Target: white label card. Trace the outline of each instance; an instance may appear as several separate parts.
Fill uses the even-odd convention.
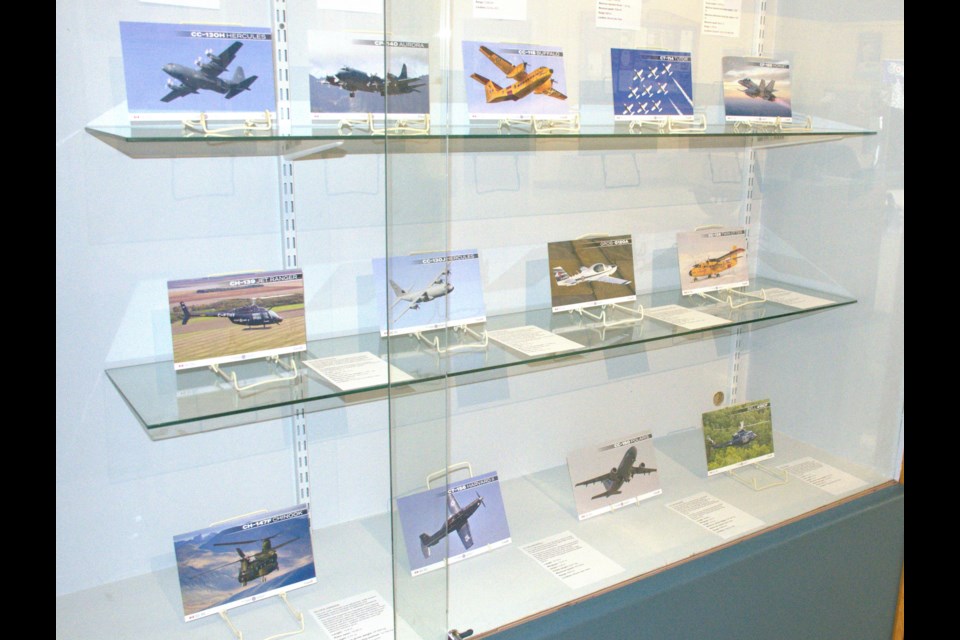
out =
[[[486,18],[512,20],[527,20],[527,0],[473,0],[473,19]]]
[[[780,304],[800,309],[808,309],[831,304],[830,300],[807,295],[781,288],[763,289],[767,300]]]
[[[310,613],[332,640],[392,640],[394,636],[393,614],[392,609],[377,592],[371,591],[312,609]]]
[[[840,495],[857,489],[867,485],[867,483],[852,475],[810,457],[805,457],[789,463],[781,465],[777,468],[785,471],[794,476],[833,495]]]
[[[642,4],[641,0],[596,0],[596,27],[601,28],[632,29],[637,30],[641,29],[641,14]]]
[[[701,492],[666,505],[671,509],[695,522],[706,529],[724,539],[728,539],[755,529],[764,525],[763,521],[705,492]]]
[[[726,324],[731,321],[677,305],[664,305],[664,306],[645,309],[645,315],[661,321],[688,329],[698,329]]]
[[[536,326],[529,325],[515,328],[496,330],[487,332],[489,339],[529,356],[545,355],[562,351],[566,351],[581,348],[580,344]]]
[[[321,358],[304,361],[306,365],[327,381],[342,390],[347,391],[368,387],[388,385],[388,363],[368,351],[350,354]],[[389,366],[389,374],[394,383],[412,380],[413,377],[394,366]]]
[[[739,38],[741,18],[741,6],[742,0],[703,0],[703,13],[701,34]]]
[[[582,541],[569,531],[560,533],[523,546],[522,550],[572,589],[583,587],[621,572],[625,570],[610,559]]]
[[[317,8],[322,9],[370,13],[382,13],[383,8],[383,4],[382,0],[317,0]]]

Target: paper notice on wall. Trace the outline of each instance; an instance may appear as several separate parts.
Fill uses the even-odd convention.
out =
[[[596,0],[596,27],[601,28],[630,29],[637,30],[641,29],[641,12],[642,4],[641,0]]]
[[[476,19],[483,18],[513,20],[527,20],[527,0],[473,0],[473,17]]]
[[[671,509],[695,522],[709,531],[724,539],[728,539],[763,526],[765,522],[705,492],[701,492],[666,505]]]
[[[739,38],[741,18],[741,0],[703,0],[703,16],[700,34]]]
[[[569,531],[560,533],[523,546],[522,550],[572,589],[582,587],[591,584],[622,572],[624,569],[610,559],[582,541]]]
[[[810,457],[805,457],[789,463],[781,465],[778,468],[808,483],[834,495],[840,495],[866,486],[867,483],[852,475]]]
[[[655,319],[687,329],[693,330],[726,324],[731,321],[677,305],[665,305],[658,307],[645,309],[645,315]]]
[[[365,593],[312,609],[310,613],[332,640],[394,640],[393,612],[391,608],[376,591],[370,591]]]

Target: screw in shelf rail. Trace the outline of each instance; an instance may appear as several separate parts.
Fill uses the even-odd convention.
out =
[[[239,382],[235,370],[227,373],[218,364],[210,365],[209,368],[230,384],[238,392],[246,391],[263,385],[272,384],[279,382],[285,382],[298,378],[299,372],[295,358],[290,358],[288,365],[277,356],[272,356],[267,359],[276,365],[292,373],[287,376],[280,376],[241,386]]]
[[[273,129],[273,116],[269,110],[264,110],[264,120],[249,119],[245,120],[242,124],[238,124],[215,128],[210,128],[208,124],[208,118],[205,112],[200,113],[197,120],[183,120],[182,123],[184,127],[192,131],[215,136],[238,132],[250,133],[256,131],[269,131]]]

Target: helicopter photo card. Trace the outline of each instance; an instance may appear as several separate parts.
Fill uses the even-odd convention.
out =
[[[774,60],[763,58],[732,56],[724,56],[722,60],[723,97],[726,121],[765,122],[774,122],[779,118],[784,122],[792,121],[790,62],[783,60]]]
[[[496,119],[527,119],[541,117],[567,117],[571,109],[568,99],[562,47],[528,44],[505,44],[464,40],[462,44],[468,113],[471,120]]]
[[[670,117],[680,120],[690,120],[694,112],[691,53],[648,49],[629,49],[611,48],[611,59],[614,121],[660,121]]]
[[[308,35],[310,99],[311,118],[315,121],[356,118],[360,114],[365,115],[413,118],[430,113],[429,84],[429,46],[427,42],[399,39],[388,40],[368,34],[341,32],[310,31]]]
[[[306,504],[265,513],[258,513],[243,519],[236,519],[174,536],[173,540],[185,621],[191,621],[316,582],[316,577],[308,509]]]
[[[399,498],[397,504],[411,575],[416,576],[509,544],[511,540],[498,475],[495,471],[473,477],[445,487],[440,486]]]
[[[653,497],[662,493],[651,431],[645,431],[598,446],[577,450],[567,456],[567,460],[578,516],[582,520],[611,511]]]
[[[632,301],[636,299],[632,237],[628,234],[548,243],[552,311],[555,312]]]
[[[742,228],[709,228],[695,231],[677,233],[677,246],[681,291],[683,296],[741,287],[749,285],[749,278],[746,246],[746,230]]]
[[[381,326],[381,336],[398,335],[485,322],[486,318],[479,255],[476,249],[447,252],[433,252],[393,257],[388,260],[381,258],[374,259],[374,273],[384,276],[377,278],[377,301]]]
[[[279,355],[306,350],[303,273],[300,269],[232,274],[168,281],[169,319],[172,333],[174,365],[177,370]]]
[[[195,119],[203,112],[208,119],[238,121],[265,117],[265,112],[276,113],[272,33],[270,28],[227,25],[120,22],[121,43],[128,111],[131,121],[157,122]]]
[[[702,421],[708,476],[735,469],[769,459],[774,457],[774,448],[770,400],[761,400],[734,405],[702,414]]]

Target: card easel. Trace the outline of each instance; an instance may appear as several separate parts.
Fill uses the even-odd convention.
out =
[[[502,131],[504,128],[521,127],[529,128],[532,133],[539,134],[566,133],[576,133],[580,131],[580,114],[577,112],[566,118],[540,118],[533,116],[529,118],[513,119],[500,119],[498,122],[498,131]]]
[[[616,303],[600,305],[601,310],[599,314],[595,314],[586,308],[579,308],[568,310],[569,313],[577,313],[582,317],[586,317],[595,320],[600,321],[603,327],[607,328],[639,323],[644,319],[644,311],[643,304],[639,305],[639,309],[635,309]],[[608,311],[611,312],[617,311],[628,314],[633,317],[617,320],[608,319]]]
[[[706,116],[702,113],[697,113],[692,116],[685,116],[681,117],[669,116],[663,119],[657,120],[631,120],[628,129],[630,133],[639,135],[643,133],[643,127],[653,128],[656,133],[701,133],[706,131]]]
[[[488,339],[486,328],[482,329],[482,334],[472,329],[467,325],[455,325],[446,328],[456,335],[461,336],[469,336],[475,338],[479,342],[471,343],[462,343],[440,347],[440,336],[427,337],[423,331],[418,331],[413,334],[418,340],[432,348],[439,354],[443,354],[454,351],[473,349],[486,349],[488,345]]]
[[[247,119],[239,124],[228,124],[225,126],[214,128],[209,127],[208,115],[204,112],[200,113],[196,120],[183,120],[182,123],[185,128],[193,132],[202,133],[208,135],[219,135],[234,134],[238,132],[246,133],[250,133],[258,131],[269,131],[273,129],[273,116],[269,110],[264,110],[264,119]]]
[[[734,130],[739,133],[755,131],[804,131],[812,129],[812,119],[809,115],[799,118],[800,122],[792,122],[797,119],[797,116],[788,121],[779,116],[770,122],[764,122],[744,120],[738,120],[734,122]]]
[[[228,372],[223,370],[219,364],[209,365],[209,369],[229,383],[236,392],[243,392],[258,387],[269,384],[274,384],[280,382],[286,382],[298,378],[299,372],[295,357],[291,357],[286,363],[278,356],[270,356],[264,359],[270,362],[272,362],[275,366],[292,373],[288,375],[278,375],[271,378],[243,385],[240,382],[235,371]]]
[[[788,471],[775,469],[759,463],[754,463],[748,466],[756,469],[772,477],[776,478],[776,481],[769,481],[762,485],[755,475],[749,478],[735,470],[729,470],[725,474],[738,482],[756,491],[760,491],[777,486],[785,485],[789,480]]]
[[[420,114],[404,118],[397,118],[392,126],[388,126],[385,119],[383,127],[376,127],[374,113],[367,113],[365,118],[353,119],[341,119],[338,124],[338,132],[342,135],[352,135],[353,129],[365,129],[372,135],[400,134],[407,135],[428,135],[430,131],[430,114]]]

